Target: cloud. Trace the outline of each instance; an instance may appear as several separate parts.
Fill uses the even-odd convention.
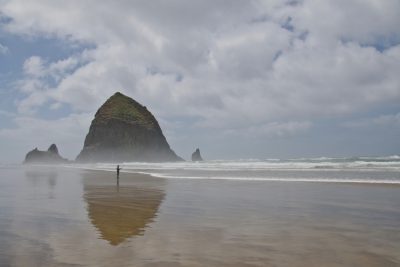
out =
[[[78,68],[86,62],[85,54],[69,56],[71,57],[64,59],[53,62],[47,62],[38,56],[33,56],[25,60],[23,66],[24,78],[20,80],[16,83],[16,89],[26,95],[23,99],[17,102],[19,112],[23,114],[33,114],[38,108],[52,101],[51,107],[54,109],[61,106],[62,101],[56,96],[58,90],[54,88],[58,86],[64,79],[73,73]]]
[[[30,3],[20,0],[13,0],[0,3],[0,12],[12,19],[1,27],[12,34],[55,37],[70,45],[91,44],[91,46],[61,60],[33,56],[24,62],[24,76],[17,84],[17,90],[23,95],[17,102],[19,114],[33,114],[44,107],[56,108],[68,105],[74,114],[94,112],[102,102],[116,91],[126,93],[147,106],[168,127],[176,127],[174,121],[183,121],[185,129],[196,129],[199,133],[213,130],[246,132],[269,136],[271,132],[290,132],[292,127],[306,130],[315,121],[333,118],[341,118],[387,107],[399,108],[400,99],[400,78],[398,74],[400,67],[400,18],[396,11],[400,9],[398,0],[376,1],[372,0],[282,1],[257,1],[233,0],[228,5],[223,0],[194,2],[180,1],[121,1],[114,3],[91,1],[59,1],[41,0]],[[170,133],[178,129],[167,128]]]
[[[91,110],[115,90],[122,90],[157,107],[167,115],[176,113],[172,106],[194,106],[195,110],[188,108],[187,113],[203,116],[206,121],[215,116],[208,114],[209,102],[213,114],[250,117],[259,122],[258,113],[263,113],[270,117],[299,115],[314,116],[348,113],[390,100],[398,100],[400,95],[394,70],[399,68],[399,54],[387,52],[380,53],[355,41],[366,41],[376,35],[397,36],[397,28],[392,27],[397,17],[388,10],[395,7],[393,1],[376,6],[369,2],[363,4],[350,0],[345,9],[331,1],[324,3],[306,1],[300,5],[282,6],[274,5],[258,10],[262,5],[256,1],[248,4],[242,1],[233,2],[232,8],[225,11],[220,2],[188,5],[178,1],[167,6],[159,16],[149,15],[156,11],[146,4],[95,5],[89,13],[82,11],[87,4],[80,4],[72,1],[59,7],[47,1],[22,6],[20,1],[11,1],[3,8],[15,20],[7,27],[12,31],[20,32],[37,31],[94,43],[96,47],[91,53],[91,62],[66,77],[50,90],[42,90],[42,98],[62,99],[78,110]],[[363,26],[359,37],[353,29],[355,10],[363,10],[373,17],[388,16],[377,26],[372,26],[362,15]],[[283,20],[275,15],[274,10],[282,17],[290,16],[295,33],[282,27]],[[337,23],[326,25],[316,18],[329,11]],[[258,23],[250,23],[251,19],[265,13],[271,17]],[[299,40],[297,31],[309,31],[308,40]],[[315,38],[330,43],[327,47],[315,43]],[[93,105],[87,105],[82,99],[94,98]],[[250,105],[242,108],[236,106],[243,100]],[[204,17],[198,15],[199,9],[209,13]],[[46,104],[32,100],[32,106]],[[349,43],[338,42],[343,38],[353,41]],[[343,26],[338,18],[343,18],[348,27]],[[185,15],[177,15],[184,7]],[[70,20],[68,15],[74,14],[74,21]],[[28,60],[25,64],[36,64]],[[186,14],[191,14],[192,21]],[[149,73],[149,69],[157,70]],[[219,103],[215,109],[214,103]]]
[[[301,5],[295,7],[291,14],[292,18],[292,22],[298,29],[310,32],[310,38],[315,45],[330,45],[338,40],[344,40],[366,44],[375,45],[383,42],[385,46],[390,46],[390,41],[400,43],[400,33],[396,25],[400,25],[400,18],[396,14],[400,7],[400,2],[396,0],[381,1],[369,0],[362,1],[356,0],[349,1],[343,0],[334,0],[320,1],[310,0],[308,1],[303,1]]]
[[[36,56],[33,56],[24,61],[23,68],[23,69],[26,75],[32,76],[35,77],[40,77],[44,74],[43,71],[44,66],[42,65],[44,64],[42,59],[40,57]]]

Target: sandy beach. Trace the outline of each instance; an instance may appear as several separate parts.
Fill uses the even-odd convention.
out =
[[[114,172],[51,167],[2,167],[0,174],[0,266],[400,266],[400,185],[302,182],[162,179],[140,174],[122,173],[118,183]]]

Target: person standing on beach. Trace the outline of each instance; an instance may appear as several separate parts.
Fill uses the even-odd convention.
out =
[[[116,169],[117,171],[117,177],[119,177],[119,174],[121,169],[119,165],[118,164]]]

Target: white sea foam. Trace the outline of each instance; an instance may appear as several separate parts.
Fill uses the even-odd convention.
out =
[[[121,163],[124,169],[129,169],[142,170],[146,169],[161,170],[206,170],[210,171],[249,170],[297,170],[330,169],[336,169],[341,170],[345,169],[380,170],[384,169],[393,170],[400,170],[400,160],[372,161],[355,160],[351,161],[340,160],[334,161],[318,161],[318,162],[307,160],[309,161],[255,161],[217,161],[195,162],[158,163],[140,163],[136,162],[126,163]],[[115,164],[110,164],[104,163],[95,165],[99,168],[115,168]]]
[[[130,162],[120,163],[123,172],[130,173],[141,173],[168,179],[208,179],[231,180],[264,181],[303,182],[357,183],[400,184],[400,160],[393,156],[389,157],[371,158],[329,158],[286,160],[272,159],[274,160],[248,160],[228,161],[220,160],[200,162],[151,163]],[[74,168],[81,168],[94,170],[115,171],[116,163],[100,163],[99,164],[81,165],[73,165]]]
[[[379,180],[370,178],[362,179],[343,179],[321,178],[299,178],[289,177],[285,178],[273,177],[264,178],[254,177],[238,177],[216,176],[175,176],[156,173],[138,172],[144,174],[150,175],[154,177],[170,179],[189,179],[196,180],[194,179],[207,180],[220,180],[243,181],[265,181],[288,182],[308,182],[331,183],[356,183],[379,184],[400,184],[400,180]]]
[[[286,182],[306,182],[329,183],[352,183],[375,184],[400,184],[400,180],[366,178],[361,179],[345,178],[331,178],[317,177],[309,178],[287,177],[283,178],[279,177],[253,177],[249,176],[245,177],[239,176],[187,176],[171,175],[160,173],[146,171],[126,170],[125,169],[124,173],[141,174],[149,175],[157,178],[174,179],[204,180],[219,180],[242,181],[263,181]],[[114,169],[106,168],[95,168],[87,166],[83,169],[94,170],[99,170],[111,172],[115,171]]]

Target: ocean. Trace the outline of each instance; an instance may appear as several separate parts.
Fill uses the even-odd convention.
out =
[[[136,173],[147,174],[158,178],[177,179],[204,179],[237,180],[272,181],[309,182],[363,183],[394,184],[400,184],[400,156],[395,155],[386,157],[363,157],[341,158],[329,158],[325,157],[315,158],[283,159],[267,159],[263,160],[255,159],[233,160],[217,160],[198,162],[151,163],[129,162],[120,163],[123,172],[128,173]],[[99,163],[97,164],[82,165],[74,166],[79,168],[110,171],[115,171],[117,163]]]

